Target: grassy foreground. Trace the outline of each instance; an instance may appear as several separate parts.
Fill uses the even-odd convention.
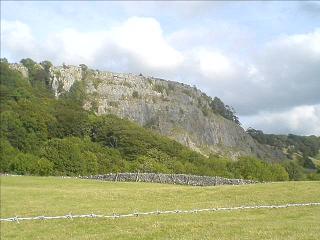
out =
[[[244,205],[264,205],[294,203],[320,202],[320,182],[290,182],[237,186],[199,187],[142,183],[114,183],[75,179],[66,179],[51,177],[1,177],[1,217],[51,215],[80,214],[93,213],[98,214],[129,213],[137,211],[167,210],[218,207],[228,207]],[[24,221],[19,224],[15,223],[1,223],[1,239],[320,239],[320,207],[314,206],[312,207],[305,207],[281,209],[268,209],[174,215],[144,216],[132,218],[113,219],[84,219],[37,221]]]

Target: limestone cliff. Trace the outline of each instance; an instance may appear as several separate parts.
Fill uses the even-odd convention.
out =
[[[154,129],[160,133],[173,139],[189,147],[206,155],[212,153],[230,156],[234,158],[243,155],[254,155],[269,161],[276,161],[284,158],[282,152],[268,146],[259,144],[238,125],[231,121],[226,119],[219,115],[214,113],[210,107],[210,99],[206,94],[195,88],[181,83],[138,75],[92,70],[88,69],[84,66],[80,67],[63,65],[63,67],[50,67],[50,73],[51,85],[56,97],[65,92],[69,91],[75,82],[83,82],[85,87],[86,93],[84,108],[94,110],[98,115],[109,114],[114,114],[122,118],[127,118],[136,122],[142,126]],[[26,69],[21,65],[13,64],[13,68],[17,69],[25,75]]]

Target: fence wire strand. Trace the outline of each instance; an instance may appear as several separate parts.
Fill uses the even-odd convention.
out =
[[[131,217],[135,217],[147,215],[157,215],[180,214],[185,214],[203,212],[227,211],[243,210],[252,209],[275,209],[293,207],[319,206],[320,206],[320,202],[315,202],[313,203],[292,203],[281,205],[269,205],[247,206],[232,207],[212,208],[197,209],[187,210],[170,210],[162,211],[156,210],[158,211],[144,212],[137,212],[125,214],[118,214],[114,213],[111,215],[96,214],[92,213],[90,214],[86,214],[74,215],[70,213],[66,215],[56,216],[45,216],[25,217],[21,217],[17,216],[8,218],[1,218],[0,221],[3,222],[14,222],[19,223],[20,221],[33,220],[42,220],[65,219],[86,218],[102,218],[111,219]]]

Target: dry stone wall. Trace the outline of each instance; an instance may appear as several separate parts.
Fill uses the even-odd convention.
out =
[[[190,185],[193,186],[207,186],[228,185],[234,185],[253,184],[258,182],[253,180],[235,179],[229,179],[221,177],[215,177],[203,176],[180,174],[173,174],[151,173],[111,173],[109,174],[101,175],[83,176],[79,178],[86,179],[92,179],[104,181],[125,182],[146,182],[168,184]]]

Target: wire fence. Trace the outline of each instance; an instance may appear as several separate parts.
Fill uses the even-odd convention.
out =
[[[19,217],[1,218],[0,221],[3,222],[14,222],[19,223],[20,221],[31,220],[43,220],[64,219],[87,218],[102,218],[111,219],[131,217],[136,217],[148,215],[159,215],[178,214],[182,214],[199,213],[204,212],[227,211],[243,210],[252,209],[276,209],[294,207],[318,206],[320,206],[320,202],[315,202],[313,203],[292,203],[280,205],[266,205],[244,206],[235,207],[213,208],[196,209],[188,210],[172,210],[162,211],[156,210],[158,211],[144,212],[137,212],[126,214],[118,214],[114,213],[111,215],[96,214],[92,213],[90,214],[74,215],[70,213],[66,215],[56,216],[46,216],[24,217]]]

